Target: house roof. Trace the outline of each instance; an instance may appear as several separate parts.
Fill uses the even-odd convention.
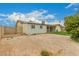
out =
[[[54,28],[57,26],[61,26],[59,27],[63,28],[65,27],[59,24],[50,24],[52,25],[47,25]]]
[[[62,29],[63,27],[63,26],[59,24],[45,24],[39,23],[29,22],[18,20],[17,23],[19,22],[23,24],[33,24],[40,25],[44,25],[53,27],[60,26]]]
[[[47,25],[49,24],[45,24],[39,23],[29,22],[18,20],[17,23],[19,22],[23,24],[31,24],[42,25]]]

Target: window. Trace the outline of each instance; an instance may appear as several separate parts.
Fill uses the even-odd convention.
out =
[[[32,24],[31,27],[33,30],[35,28],[35,24]]]
[[[43,27],[41,24],[40,26],[41,30]]]

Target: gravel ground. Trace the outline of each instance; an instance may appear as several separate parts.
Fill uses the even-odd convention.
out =
[[[5,55],[5,56],[9,55],[10,56],[11,55],[18,56],[16,55],[21,56],[40,56],[40,52],[43,50],[47,50],[53,53],[53,55],[54,55],[58,56],[56,55],[61,56],[75,56],[79,55],[79,43],[72,41],[69,36],[58,35],[52,34],[40,34],[38,35],[25,35],[13,37],[8,38],[4,38],[1,40],[0,41],[0,55]]]

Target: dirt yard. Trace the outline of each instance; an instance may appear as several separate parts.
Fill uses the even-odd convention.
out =
[[[20,55],[25,56],[40,56],[40,52],[43,50],[47,50],[53,53],[53,55],[58,55],[62,56],[60,55],[64,56],[62,55],[69,56],[75,55],[73,56],[77,55],[75,56],[79,55],[79,43],[75,42],[70,39],[70,37],[66,36],[51,34],[42,34],[38,35],[28,35],[24,36],[26,35],[12,37],[8,38],[4,38],[0,40],[0,55],[6,55],[4,56],[10,55],[8,56],[12,55],[16,55],[15,56],[19,55],[20,57]]]

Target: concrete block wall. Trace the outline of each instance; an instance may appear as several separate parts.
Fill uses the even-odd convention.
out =
[[[4,27],[4,34],[16,34],[16,28],[14,27]]]
[[[0,27],[0,39],[4,34],[4,27]]]
[[[10,35],[8,34],[12,35],[10,34],[16,34],[16,27],[0,27],[0,38],[4,36],[5,35]]]

